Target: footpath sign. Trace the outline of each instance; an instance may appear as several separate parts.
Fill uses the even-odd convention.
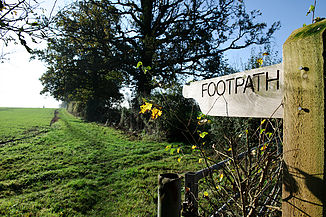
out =
[[[283,106],[282,102],[283,96],[283,78],[284,76],[282,63],[270,66],[241,72],[228,75],[200,81],[193,82],[183,87],[183,96],[186,98],[194,98],[199,105],[202,112],[207,115],[216,116],[239,117],[251,117],[274,118],[283,118]]]
[[[295,216],[302,216],[325,217],[326,209],[326,151],[326,129],[326,105],[325,101],[326,93],[326,19],[293,31],[283,46],[283,64],[241,72],[229,75],[191,83],[183,87],[183,95],[187,98],[194,98],[198,103],[203,113],[208,115],[238,117],[265,117],[283,118],[283,149],[282,212],[282,217]]]

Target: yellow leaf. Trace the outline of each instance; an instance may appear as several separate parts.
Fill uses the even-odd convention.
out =
[[[137,64],[136,68],[140,68],[138,67],[142,66],[142,62],[140,60]]]
[[[178,148],[177,151],[177,153],[180,153],[180,148]]]
[[[152,111],[152,116],[151,114],[152,119],[155,119],[153,120],[157,119],[157,117],[162,115],[162,111],[156,108],[153,108]]]
[[[267,143],[263,145],[260,149],[262,151],[263,151],[267,148],[268,144]]]
[[[219,176],[219,181],[221,182],[222,181],[224,176],[222,172]]]
[[[203,119],[199,121],[198,120],[198,125],[203,125],[210,122],[209,121],[208,119]]]
[[[208,197],[208,192],[206,190],[204,193],[205,198],[206,197]]]
[[[266,119],[264,119],[261,121],[261,125],[265,123]]]
[[[199,163],[202,163],[203,159],[201,157],[199,160]]]
[[[152,69],[150,68],[152,67],[148,66],[144,68],[148,71]]]
[[[232,150],[231,146],[228,150],[228,151],[232,151]]]
[[[150,103],[145,102],[145,104],[140,106],[141,111],[138,113],[144,113],[151,110],[152,106],[152,104]]]
[[[266,56],[270,54],[267,52],[265,52],[261,55]]]
[[[180,163],[181,162],[181,158],[178,158],[178,162]]]
[[[204,138],[208,133],[207,132],[203,132],[198,135],[202,138]]]
[[[194,145],[193,144],[192,149],[195,149],[197,147]]]
[[[261,58],[257,59],[257,62],[260,67],[263,63],[263,60],[264,59]]]

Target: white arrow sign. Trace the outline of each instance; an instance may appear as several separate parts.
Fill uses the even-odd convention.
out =
[[[250,70],[215,78],[193,82],[188,85],[183,86],[183,96],[186,98],[194,98],[199,105],[202,112],[207,115],[216,116],[241,117],[248,117],[283,118],[283,107],[282,103],[283,95],[283,69],[282,64],[277,64],[271,66]]]

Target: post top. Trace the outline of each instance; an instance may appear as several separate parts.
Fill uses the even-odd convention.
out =
[[[293,31],[286,41],[285,44],[289,42],[294,40],[298,40],[304,38],[316,35],[321,35],[326,29],[326,19],[323,20],[312,24],[311,24]]]

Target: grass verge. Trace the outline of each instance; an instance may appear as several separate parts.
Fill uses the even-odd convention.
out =
[[[86,123],[70,115],[64,110],[60,110],[60,120],[51,127],[47,126],[53,116],[53,110],[44,110],[44,115],[34,110],[18,111],[25,114],[30,112],[34,115],[26,115],[19,120],[18,116],[15,110],[12,115],[8,115],[9,110],[0,109],[0,122],[11,128],[1,133],[1,139],[18,138],[31,129],[47,131],[41,134],[36,134],[24,139],[4,144],[0,148],[0,215],[9,216],[153,216],[157,215],[157,174],[170,172],[181,173],[198,169],[197,158],[190,154],[185,154],[180,164],[177,160],[178,156],[170,155],[164,148],[169,144],[151,142],[131,141],[118,131],[92,123]],[[4,112],[8,112],[5,119]]]

